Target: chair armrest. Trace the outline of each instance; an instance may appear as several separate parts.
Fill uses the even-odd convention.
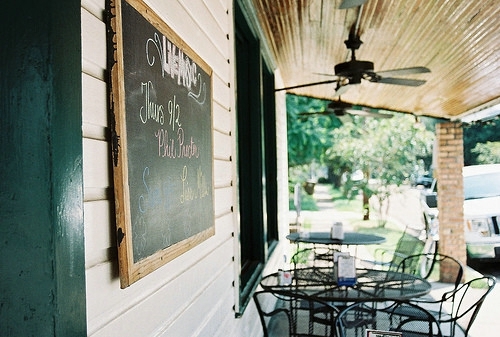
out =
[[[380,248],[375,250],[374,259],[370,260],[366,259],[356,259],[361,263],[367,265],[370,267],[382,267],[385,269],[387,269],[391,267],[392,257],[393,257],[395,252],[390,250]]]
[[[376,261],[382,261],[386,263],[391,263],[389,262],[393,259],[392,258],[396,252],[394,249],[380,248],[376,248],[378,249],[375,249],[374,257]]]

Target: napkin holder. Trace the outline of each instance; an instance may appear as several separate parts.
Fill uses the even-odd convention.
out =
[[[339,254],[337,257],[337,262],[334,268],[336,276],[336,281],[338,286],[351,286],[355,285],[357,280],[356,277],[355,258],[347,253],[348,254]]]
[[[336,240],[340,240],[340,241],[344,240],[344,233],[343,226],[342,222],[335,222],[332,226],[330,232],[330,238]]]
[[[279,285],[284,286],[286,286],[291,285],[292,281],[292,275],[290,271],[279,269],[278,272],[278,279]]]

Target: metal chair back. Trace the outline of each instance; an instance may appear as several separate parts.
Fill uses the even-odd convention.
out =
[[[496,278],[489,276],[483,276],[462,284],[454,290],[444,294],[439,302],[439,310],[436,316],[444,333],[449,336],[458,336],[461,331],[467,336],[487,296],[492,290],[496,283]]]
[[[403,260],[409,256],[423,253],[425,243],[417,237],[412,235],[406,230],[402,235],[398,241],[397,245],[393,254],[389,269],[393,270],[398,268],[398,267]]]
[[[421,240],[417,237],[409,233],[408,227],[405,230],[399,239],[394,250],[380,249],[375,249],[374,260],[361,260],[361,263],[366,265],[371,268],[380,268],[386,270],[396,271],[403,260],[409,256],[423,253],[425,242]]]
[[[463,282],[464,276],[464,268],[462,263],[453,257],[444,254],[434,253],[427,254],[419,254],[411,255],[403,259],[398,266],[397,271],[409,274],[420,276],[428,280],[434,280],[446,283],[454,283],[454,290]]]
[[[374,301],[370,301],[358,302],[348,307],[340,313],[336,321],[338,336],[343,337],[365,337],[367,334],[367,330],[375,330],[401,332],[403,337],[442,337],[441,331],[438,323],[432,314],[423,308],[410,303],[396,300],[386,300]]]
[[[259,315],[263,330],[264,337],[286,336],[295,337],[319,337],[334,336],[335,320],[338,314],[338,309],[332,305],[299,292],[285,292],[281,293],[278,291],[265,290],[255,292],[253,296]]]

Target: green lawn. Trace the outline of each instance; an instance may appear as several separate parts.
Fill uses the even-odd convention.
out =
[[[350,199],[346,198],[340,190],[330,187],[330,192],[333,203],[333,207],[337,210],[342,211],[361,211],[362,207],[362,203],[360,199]],[[301,209],[309,211],[317,211],[318,209],[315,200],[313,196],[303,192],[301,196]],[[293,197],[289,199],[289,210],[295,210],[294,202]]]
[[[316,211],[318,210],[315,200],[312,196],[305,193],[302,194],[301,203],[301,210]],[[289,198],[289,210],[296,210],[293,198]]]
[[[341,190],[330,187],[330,193],[333,203],[333,208],[341,212],[353,212],[353,219],[349,222],[354,225],[354,230],[364,233],[369,233],[382,236],[387,238],[387,242],[382,245],[377,246],[382,247],[393,248],[397,242],[403,231],[397,226],[388,222],[384,227],[380,227],[378,220],[372,220],[364,221],[358,219],[362,219],[362,202],[361,198],[350,199],[344,196]],[[315,200],[312,195],[304,193],[302,195],[302,210],[314,211],[318,210]],[[295,210],[293,199],[292,197],[289,201],[289,210]],[[304,227],[307,227],[311,224],[304,223]],[[371,214],[375,214],[375,210],[371,209]]]
[[[400,227],[390,222],[389,222],[383,227],[379,226],[379,222],[376,220],[370,220],[366,221],[358,220],[360,221],[351,222],[354,230],[361,233],[365,233],[377,235],[381,236],[386,238],[386,242],[375,246],[371,245],[366,246],[366,249],[371,253],[369,254],[375,255],[375,250],[393,250],[396,246],[397,242],[403,233]]]

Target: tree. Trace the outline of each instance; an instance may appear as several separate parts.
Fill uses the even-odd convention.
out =
[[[314,99],[306,97],[293,95],[286,95],[287,119],[288,161],[289,169],[294,173],[290,175],[292,184],[299,181],[292,180],[304,180],[311,168],[311,163],[316,163],[320,164],[324,162],[325,154],[326,150],[332,146],[331,140],[328,133],[333,129],[342,125],[336,116],[303,116],[302,113],[307,112],[315,112],[324,111],[329,101]]]
[[[406,182],[417,167],[428,168],[432,159],[431,149],[435,133],[425,130],[434,128],[435,120],[422,118],[422,123],[416,123],[415,117],[407,114],[397,114],[391,119],[364,118],[354,115],[349,123],[349,116],[342,117],[342,121],[334,115],[317,115],[305,117],[302,113],[324,111],[329,101],[287,94],[288,155],[289,161],[290,182],[292,186],[311,177],[311,169],[315,163],[325,166],[336,176],[340,176],[345,172],[361,170],[366,178],[355,184],[346,184],[346,192],[350,193],[356,189],[362,190],[364,198],[364,218],[369,219],[368,199],[375,195],[381,220],[389,207],[389,197],[402,183]],[[374,181],[378,184],[367,184]],[[386,207],[384,212],[382,206]]]
[[[464,125],[463,129],[464,151],[464,165],[468,166],[469,165],[479,164],[478,159],[479,154],[478,150],[474,150],[479,143],[496,142],[500,142],[500,118],[496,118],[485,122],[478,122],[471,124]]]
[[[363,191],[363,205],[364,219],[369,219],[369,212],[368,201],[370,197],[375,196],[377,200],[378,210],[382,220],[381,225],[385,225],[384,217],[389,206],[389,197],[400,186],[408,180],[415,167],[423,165],[423,160],[432,155],[433,133],[416,124],[413,115],[395,114],[393,118],[387,119],[367,118],[354,116],[351,123],[345,123],[343,127],[332,130],[331,134],[333,145],[326,153],[333,164],[343,167],[350,167],[350,173],[360,169],[364,174],[364,180],[356,186]]]
[[[477,155],[476,162],[478,164],[489,164],[500,163],[500,142],[488,142],[484,143],[478,143],[471,151],[472,153]]]

